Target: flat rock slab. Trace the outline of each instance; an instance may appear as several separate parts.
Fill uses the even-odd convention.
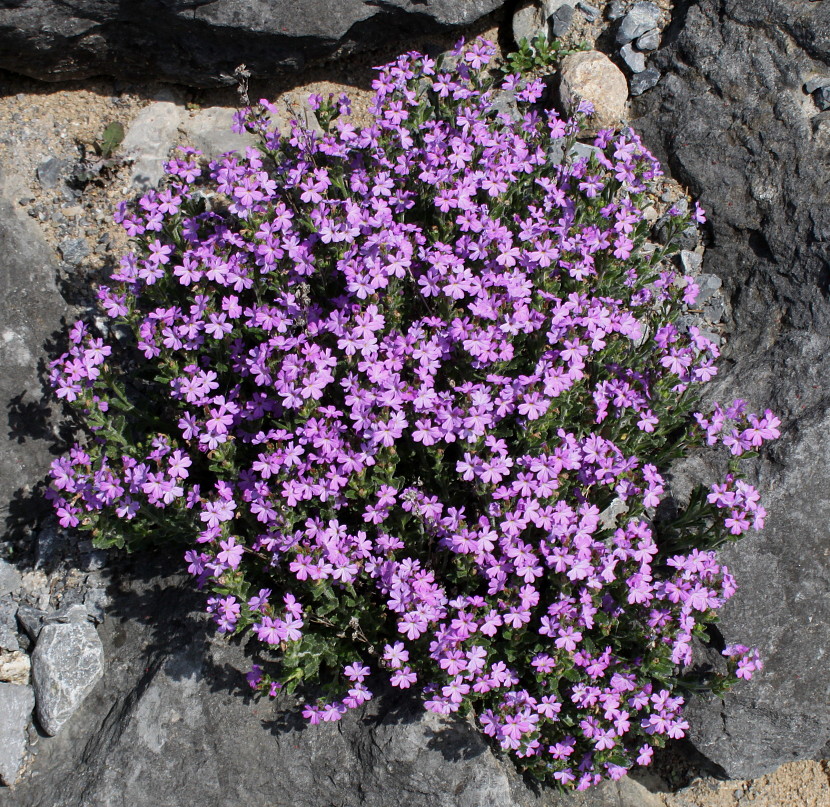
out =
[[[85,622],[47,624],[41,629],[32,659],[32,673],[36,696],[38,721],[46,733],[54,735],[76,710],[101,677],[104,669],[104,653],[102,644],[94,627]]]
[[[373,3],[357,0],[217,0],[195,4],[183,0],[127,2],[120,0],[76,0],[71,3],[56,3],[52,0],[20,0],[0,6],[0,68],[49,81],[105,75],[143,82],[154,79],[201,87],[234,84],[233,71],[243,62],[255,77],[268,77],[280,69],[296,69],[309,62],[336,54],[371,49],[401,40],[469,25],[503,5],[504,0],[388,0]]]
[[[6,785],[14,785],[24,759],[26,744],[26,729],[29,723],[35,702],[32,687],[0,682],[0,781]]]

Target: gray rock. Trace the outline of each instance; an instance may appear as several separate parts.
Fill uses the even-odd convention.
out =
[[[89,248],[84,238],[74,238],[70,239],[66,239],[58,245],[58,249],[64,261],[73,266],[80,264],[89,254]]]
[[[659,29],[655,28],[646,32],[637,38],[635,42],[635,45],[637,49],[644,52],[648,52],[656,50],[659,48],[661,35]]]
[[[645,58],[642,53],[635,51],[630,43],[623,46],[620,50],[620,56],[625,63],[633,73],[642,73],[646,68]]]
[[[551,28],[551,32],[554,37],[562,37],[569,31],[573,23],[574,11],[573,6],[566,4],[562,4],[553,14],[549,19],[549,23]]]
[[[0,442],[0,520],[19,537],[34,523],[47,508],[41,496],[32,502],[31,491],[45,476],[53,457],[49,450],[54,440],[52,436],[52,411],[46,401],[37,369],[43,346],[61,326],[61,319],[66,313],[66,304],[56,288],[54,257],[37,225],[19,206],[4,196],[4,190],[13,187],[13,178],[4,173],[4,166],[0,164],[0,301],[0,404],[5,419]]]
[[[587,20],[592,22],[599,18],[601,13],[600,9],[582,0],[577,3],[577,7],[581,11]]]
[[[65,555],[69,545],[68,533],[65,529],[61,528],[56,518],[50,516],[45,522],[42,528],[38,531],[36,539],[35,562],[35,569],[42,569],[51,571],[59,560]]]
[[[523,39],[529,43],[540,34],[548,37],[548,27],[546,14],[541,3],[536,0],[526,0],[514,12],[511,23],[514,42],[518,45]]]
[[[652,2],[637,2],[625,16],[622,20],[616,36],[617,43],[623,45],[628,43],[649,31],[657,27],[660,15],[660,9]]]
[[[47,734],[54,735],[75,711],[104,673],[104,654],[102,644],[94,627],[88,621],[63,623],[45,624],[40,631],[32,658],[32,673],[36,697],[38,722]]]
[[[106,614],[106,610],[110,603],[110,599],[105,588],[91,588],[86,594],[84,598],[84,606],[90,618],[95,622],[99,624],[102,622]]]
[[[825,86],[830,86],[830,77],[826,76],[814,76],[803,84],[805,93],[810,94],[814,93],[818,89]]]
[[[0,599],[0,650],[12,651],[18,651],[20,647],[17,635],[17,625],[16,616],[18,609],[17,603],[9,597],[4,597]]]
[[[307,62],[339,54],[365,50],[467,26],[503,5],[504,0],[432,0],[428,3],[392,0],[372,4],[359,0],[215,0],[209,3],[169,2],[123,2],[119,0],[75,0],[71,3],[56,3],[51,0],[28,0],[0,5],[0,68],[50,82],[105,74],[143,83],[154,79],[193,86],[217,86],[234,83],[233,72],[243,61],[254,78],[271,77],[280,70],[301,68]]]
[[[67,166],[66,162],[57,157],[53,157],[38,166],[36,170],[37,178],[43,188],[50,189],[55,188]]]
[[[88,611],[84,605],[80,603],[72,603],[56,611],[43,616],[42,621],[42,625],[61,624],[82,624],[87,622],[89,617]]]
[[[626,15],[626,3],[621,0],[614,0],[607,8],[607,18],[611,21],[615,21]]]
[[[731,778],[752,778],[771,771],[784,762],[816,757],[830,738],[825,649],[830,645],[830,557],[827,553],[830,428],[825,401],[830,362],[825,334],[830,332],[830,311],[823,302],[830,255],[830,207],[815,202],[830,196],[830,176],[825,168],[830,135],[814,128],[813,113],[804,105],[803,76],[811,75],[819,61],[830,64],[830,6],[824,2],[796,5],[780,0],[727,4],[705,0],[689,8],[684,28],[655,57],[664,76],[659,85],[636,101],[634,126],[665,166],[670,152],[672,171],[700,199],[708,214],[707,270],[723,280],[723,297],[730,305],[721,374],[711,383],[710,400],[748,399],[754,412],[770,407],[783,420],[782,435],[755,465],[752,478],[769,514],[764,532],[731,546],[722,553],[740,588],[724,609],[718,627],[726,641],[759,646],[765,661],[764,671],[721,700],[696,700],[689,712],[692,743]]]
[[[16,616],[19,624],[32,641],[36,641],[43,625],[43,619],[46,615],[45,611],[26,604],[21,604],[18,608]]]
[[[121,144],[121,151],[124,156],[132,160],[130,179],[132,184],[138,188],[145,190],[156,187],[164,174],[164,163],[168,158],[176,142],[183,109],[172,101],[163,100],[154,102],[142,109],[130,125]]]
[[[256,140],[252,135],[234,133],[231,129],[235,108],[211,107],[189,114],[185,114],[180,126],[189,144],[198,149],[211,160],[224,153],[234,151],[244,154],[245,148],[255,144]]]
[[[660,71],[653,67],[649,67],[642,71],[633,74],[629,83],[630,92],[632,96],[638,96],[654,87],[659,81],[661,76]]]
[[[825,85],[817,89],[813,94],[813,99],[820,110],[825,111],[830,109],[830,86]]]
[[[679,257],[680,264],[685,274],[696,274],[700,269],[704,257],[698,253],[687,250],[681,250],[678,257]]]
[[[32,687],[6,683],[0,683],[0,781],[7,786],[15,784],[24,760],[26,745],[26,729],[30,720],[35,701]]]
[[[17,569],[11,564],[4,560],[0,559],[0,596],[14,592],[19,588],[21,581],[21,576]]]

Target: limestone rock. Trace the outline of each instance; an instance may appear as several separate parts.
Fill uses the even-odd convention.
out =
[[[608,127],[619,128],[620,122],[627,117],[628,86],[624,74],[607,56],[597,51],[586,51],[568,55],[562,60],[560,75],[560,97],[567,108],[575,109],[580,99],[589,100],[594,106],[594,114],[590,121],[590,128],[594,131]]]
[[[28,685],[30,681],[31,662],[29,656],[21,650],[17,650],[10,652],[0,652],[0,681],[12,684]]]
[[[17,779],[20,768],[23,762],[26,746],[26,731],[34,705],[34,694],[31,687],[0,682],[0,780],[6,785],[13,785]]]
[[[0,559],[0,596],[14,592],[20,586],[21,580],[20,574],[14,566],[4,560]]]
[[[536,0],[527,0],[515,10],[512,19],[512,28],[513,40],[518,44],[524,39],[529,43],[538,35],[548,36],[548,28],[547,17],[541,3]]]
[[[104,654],[102,644],[94,627],[87,622],[49,623],[41,629],[32,659],[33,677],[37,703],[37,716],[42,727],[49,735],[54,735],[78,707],[103,674],[104,666]]]
[[[178,136],[178,129],[181,118],[181,108],[173,101],[156,101],[143,109],[129,126],[119,150],[125,157],[133,159],[130,179],[132,184],[142,189],[148,189],[156,187],[164,173],[163,163],[168,158]]]

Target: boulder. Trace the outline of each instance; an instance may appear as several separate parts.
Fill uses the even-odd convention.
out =
[[[753,474],[769,514],[765,531],[722,552],[740,588],[725,608],[719,627],[725,641],[759,646],[766,668],[750,683],[741,683],[723,700],[697,700],[690,707],[691,740],[731,778],[755,778],[790,760],[818,755],[830,737],[825,654],[830,643],[830,562],[828,539],[830,472],[827,461],[830,420],[826,394],[830,363],[826,334],[830,333],[830,206],[817,202],[830,197],[827,157],[830,133],[802,85],[830,58],[830,7],[825,3],[794,4],[783,0],[704,0],[686,8],[664,32],[664,46],[653,59],[663,77],[654,89],[634,101],[632,125],[676,178],[690,188],[708,212],[705,271],[720,278],[732,318],[721,367],[710,396],[719,401],[745,397],[756,411],[770,406],[783,420],[782,436],[755,466]]]
[[[297,69],[309,61],[358,50],[366,50],[392,44],[401,39],[442,32],[470,24],[504,4],[502,0],[386,0],[376,3],[353,0],[220,0],[197,4],[184,0],[77,0],[71,3],[56,3],[51,0],[19,0],[0,5],[0,68],[48,81],[108,75],[134,81],[160,80],[200,87],[234,84],[233,72],[243,61],[254,77],[266,77],[281,69]]]

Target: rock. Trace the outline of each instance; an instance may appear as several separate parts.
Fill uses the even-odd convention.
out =
[[[34,705],[34,694],[31,687],[5,683],[0,683],[0,779],[7,787],[15,784],[24,759],[26,747],[26,729],[29,723]]]
[[[89,248],[84,238],[65,239],[59,244],[58,249],[64,261],[73,266],[80,264],[89,253]]]
[[[659,71],[653,67],[648,67],[642,71],[634,73],[631,78],[630,83],[631,96],[637,96],[652,88],[659,82],[661,75]]]
[[[562,101],[567,108],[575,110],[579,99],[589,100],[594,106],[594,114],[590,121],[590,129],[594,131],[607,127],[618,128],[622,119],[627,115],[628,86],[625,77],[618,67],[605,55],[596,51],[585,51],[566,56],[561,63],[559,92]]]
[[[61,326],[61,318],[66,315],[66,304],[56,288],[54,258],[37,225],[18,205],[3,195],[3,189],[13,187],[13,177],[6,176],[0,164],[0,298],[4,302],[0,308],[0,408],[4,412],[5,424],[0,441],[0,517],[6,528],[20,537],[49,508],[40,495],[30,502],[31,491],[46,475],[53,456],[49,450],[53,442],[50,402],[46,403],[37,367],[44,346]]]
[[[825,3],[792,4],[783,0],[722,4],[716,0],[703,0],[688,9],[685,27],[653,57],[664,77],[653,90],[635,101],[633,126],[665,166],[670,153],[672,174],[698,196],[708,215],[706,269],[723,280],[723,297],[730,305],[721,374],[711,384],[710,400],[748,399],[753,410],[773,409],[783,421],[782,435],[755,465],[752,478],[769,513],[764,531],[721,552],[740,588],[723,610],[718,627],[726,642],[759,646],[766,668],[750,682],[741,682],[723,699],[695,699],[688,712],[692,743],[730,778],[746,779],[769,772],[788,760],[816,758],[830,738],[830,711],[827,706],[827,662],[821,655],[830,644],[830,555],[827,551],[830,426],[825,399],[830,366],[825,334],[830,332],[830,309],[822,302],[827,288],[830,206],[815,203],[830,196],[830,176],[826,169],[828,141],[815,127],[815,112],[802,93],[803,77],[812,75],[818,62],[830,63],[830,6]]]
[[[804,82],[804,92],[808,94],[812,94],[818,89],[825,86],[830,86],[830,77],[826,76],[815,76]]]
[[[626,3],[621,0],[614,0],[607,8],[607,18],[611,21],[615,21],[625,16],[626,10]]]
[[[696,274],[700,269],[702,264],[703,258],[702,254],[687,250],[681,250],[679,254],[679,259],[682,270],[686,274]]]
[[[31,664],[30,657],[24,652],[19,650],[12,652],[0,652],[0,681],[13,684],[28,685],[30,681]]]
[[[638,37],[635,42],[635,45],[638,50],[645,52],[653,51],[658,49],[660,45],[660,39],[661,35],[658,29],[654,28]]]
[[[106,614],[106,609],[111,601],[105,588],[93,588],[86,592],[84,599],[84,606],[89,617],[95,622],[100,624],[103,620]]]
[[[0,559],[0,596],[15,592],[19,587],[21,583],[21,576],[16,568],[5,560]]]
[[[32,641],[36,641],[43,625],[43,619],[46,615],[45,611],[39,609],[26,604],[21,604],[18,608],[16,616],[20,625]]]
[[[56,564],[67,552],[69,545],[68,531],[60,527],[56,517],[49,517],[44,522],[43,527],[37,532],[34,569],[53,570]]]
[[[657,27],[660,15],[660,10],[653,2],[637,2],[623,18],[616,36],[616,41],[620,46],[628,43],[649,31]]]
[[[85,605],[78,603],[73,603],[54,612],[47,614],[42,617],[42,625],[61,624],[82,624],[87,622],[89,615]]]
[[[17,636],[17,625],[16,616],[18,609],[17,603],[9,597],[4,597],[0,599],[0,650],[15,651],[19,650],[19,644]]]
[[[50,605],[50,600],[49,581],[45,573],[40,570],[31,570],[23,573],[21,580],[21,592],[23,601],[43,610],[48,610]]]
[[[830,86],[822,86],[813,93],[813,99],[820,110],[825,111],[830,109]]]
[[[646,69],[645,58],[642,53],[634,50],[630,43],[623,46],[620,50],[620,56],[625,63],[633,73],[641,73]]]
[[[577,3],[577,7],[583,14],[588,21],[592,22],[598,19],[601,13],[600,9],[582,0]]]
[[[549,19],[552,35],[557,38],[565,35],[570,29],[573,21],[574,13],[574,7],[568,4],[561,4]]]
[[[52,157],[38,166],[36,170],[37,178],[43,188],[50,189],[55,188],[67,166],[66,162],[56,157]]]
[[[130,183],[143,190],[156,187],[164,174],[163,164],[168,158],[176,142],[182,111],[178,105],[171,101],[156,101],[141,110],[129,127],[121,144],[120,151],[125,157],[132,160]]]
[[[376,48],[469,25],[503,5],[504,0],[432,0],[428,3],[393,0],[370,4],[360,0],[219,0],[207,3],[159,2],[123,2],[119,0],[76,0],[68,4],[39,0],[28,0],[0,5],[0,68],[50,82],[101,75],[113,76],[134,82],[158,80],[199,87],[234,84],[233,72],[243,61],[254,78],[269,78],[281,70],[301,68],[307,61],[320,60],[335,55]]]
[[[206,157],[213,159],[224,153],[234,151],[244,154],[246,147],[254,145],[257,140],[251,135],[234,133],[231,129],[233,116],[235,112],[234,108],[210,107],[191,114],[185,114],[180,126],[189,144],[203,152]]]
[[[548,27],[547,18],[541,4],[535,0],[528,0],[520,5],[513,14],[512,21],[512,28],[513,40],[517,45],[525,40],[529,43],[540,34],[548,37]]]
[[[36,697],[38,722],[47,734],[54,735],[75,711],[103,674],[104,664],[104,654],[102,644],[94,627],[86,621],[80,622],[45,624],[41,630],[32,657],[32,671]]]

